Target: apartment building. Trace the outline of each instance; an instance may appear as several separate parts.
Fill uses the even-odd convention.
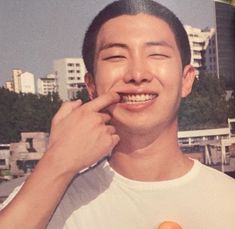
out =
[[[6,81],[4,87],[10,91],[14,91],[14,88],[13,81]]]
[[[12,72],[13,86],[14,92],[19,93],[20,93],[21,87],[21,82],[20,77],[23,72],[21,69],[13,69]]]
[[[82,58],[66,58],[62,59],[56,60],[54,62],[54,71],[56,79],[57,85],[58,94],[62,100],[70,100],[76,97],[77,91],[81,90],[85,85],[84,82],[84,76],[86,72],[86,69]]]
[[[12,72],[13,82],[14,92],[19,93],[30,93],[34,94],[36,93],[35,84],[35,79],[33,74],[29,72],[24,72],[20,69],[14,69]]]
[[[51,94],[57,91],[56,83],[56,79],[54,74],[48,74],[46,77],[40,78],[37,80],[38,94],[44,95],[48,95],[50,92]]]
[[[210,73],[217,75],[217,66],[216,49],[215,34],[215,30],[214,28],[210,28],[202,29],[193,27],[189,25],[184,26],[189,38],[192,59],[191,60],[191,64],[195,67],[196,71],[196,74],[199,75],[200,71],[205,70]]]

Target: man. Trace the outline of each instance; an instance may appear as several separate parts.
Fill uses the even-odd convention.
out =
[[[84,105],[79,101],[65,103],[53,119],[50,139],[48,150],[33,173],[10,203],[0,213],[0,228],[20,228],[15,225],[26,225],[21,228],[74,228],[153,229],[165,221],[175,221],[184,229],[221,228],[235,228],[235,183],[233,179],[185,156],[181,151],[177,142],[177,112],[181,99],[190,93],[194,78],[194,70],[190,63],[190,51],[187,35],[178,19],[169,10],[155,2],[148,0],[127,0],[112,3],[102,10],[89,27],[84,40],[83,54],[87,69],[86,81],[92,101]],[[90,166],[94,168],[82,171]],[[107,156],[108,160],[101,160]]]

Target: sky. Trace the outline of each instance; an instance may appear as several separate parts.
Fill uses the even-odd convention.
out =
[[[0,0],[0,86],[4,85],[5,81],[12,79],[12,69],[21,69],[33,73],[36,78],[44,77],[49,73],[53,73],[53,60],[68,57],[81,57],[81,48],[84,34],[93,17],[107,4],[113,2],[109,0],[17,0]],[[214,27],[214,5],[213,0],[158,0],[158,2],[168,7],[179,17],[183,24],[187,24],[197,28]]]

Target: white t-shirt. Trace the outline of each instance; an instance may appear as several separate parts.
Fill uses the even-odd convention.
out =
[[[76,177],[71,184],[56,210],[47,228],[50,229],[154,229],[163,221],[174,221],[181,225],[184,229],[235,229],[235,180],[229,176],[203,165],[199,161],[194,161],[194,165],[190,171],[182,177],[172,180],[156,182],[141,182],[128,179],[113,171],[108,162],[104,162],[92,169]]]
[[[50,229],[57,229],[61,228],[68,229],[149,229],[155,229],[162,222],[168,220],[177,222],[185,229],[235,229],[235,180],[227,176],[222,173],[203,165],[196,160],[191,170],[185,175],[179,178],[171,180],[156,182],[143,182],[130,180],[113,171],[107,162],[101,164],[95,168],[75,178],[57,209],[48,227]]]

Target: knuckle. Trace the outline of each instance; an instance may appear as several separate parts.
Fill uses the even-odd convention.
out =
[[[82,109],[80,110],[89,111],[90,109],[90,103],[87,103],[83,104],[80,108]]]
[[[70,101],[64,101],[61,106],[61,108],[65,108],[69,106],[71,103]]]
[[[92,112],[91,111],[87,105],[87,104],[83,105],[82,106],[78,108],[79,113],[85,117],[89,117],[89,116]]]
[[[100,125],[104,124],[104,120],[103,116],[98,114],[90,113],[91,117],[95,124]]]
[[[87,115],[86,114],[86,109],[84,109],[83,105],[82,107],[78,107],[80,108],[76,110],[83,116]]]

